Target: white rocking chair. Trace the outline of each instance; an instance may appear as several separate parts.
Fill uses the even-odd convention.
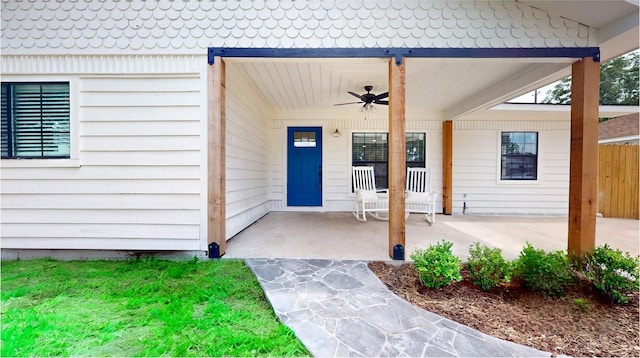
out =
[[[405,204],[406,216],[408,217],[410,213],[420,213],[425,214],[425,219],[431,224],[435,223],[435,205],[437,194],[437,192],[431,190],[431,169],[423,168],[407,168],[406,189]]]
[[[388,189],[380,190],[376,190],[374,170],[373,166],[364,166],[362,167],[352,167],[352,178],[355,197],[355,210],[353,213],[356,219],[360,221],[366,221],[366,214],[368,213],[375,218],[381,220],[388,220]],[[385,215],[380,215],[384,213]]]

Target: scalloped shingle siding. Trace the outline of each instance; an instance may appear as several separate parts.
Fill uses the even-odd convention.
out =
[[[508,47],[583,47],[594,45],[594,30],[571,20],[552,16],[546,12],[516,1],[403,1],[393,0],[325,1],[279,0],[78,0],[74,1],[42,0],[2,0],[2,35],[1,48],[4,54],[105,54],[146,53],[201,54],[206,47],[273,47],[277,48],[390,47],[435,47],[439,48]]]

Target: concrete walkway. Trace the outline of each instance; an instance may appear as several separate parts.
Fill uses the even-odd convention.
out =
[[[349,260],[293,259],[247,259],[246,263],[258,278],[266,296],[280,320],[294,331],[298,337],[315,357],[340,357],[353,356],[380,357],[479,356],[487,357],[518,356],[547,356],[551,354],[489,336],[414,306],[393,294],[368,268],[365,261]]]

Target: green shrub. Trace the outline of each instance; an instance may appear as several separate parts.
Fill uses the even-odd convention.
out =
[[[640,281],[639,258],[632,258],[628,252],[624,254],[619,250],[614,250],[606,244],[604,246],[596,247],[592,252],[585,255],[584,260],[583,272],[597,290],[601,292],[611,299],[611,301],[618,303],[629,303],[629,298],[626,294],[632,291],[640,289]]]
[[[573,301],[575,311],[579,311],[584,313],[589,311],[591,305],[589,301],[587,299],[581,298],[575,298]]]
[[[573,277],[570,262],[566,254],[561,251],[555,251],[547,253],[543,250],[533,248],[528,242],[521,252],[516,264],[516,277],[523,280],[526,287],[534,291],[541,292],[550,296],[562,296],[573,281]]]
[[[413,261],[421,281],[426,287],[433,288],[439,288],[450,284],[454,281],[459,281],[462,279],[460,271],[460,260],[451,252],[452,242],[444,241],[430,246],[425,250],[416,249],[410,256]]]
[[[481,245],[477,242],[470,246],[469,253],[470,254],[467,265],[469,275],[473,283],[482,290],[486,291],[496,286],[508,276],[509,266],[508,262],[503,257],[500,248],[491,248],[485,245]]]

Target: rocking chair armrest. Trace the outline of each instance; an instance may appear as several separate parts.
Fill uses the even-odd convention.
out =
[[[411,203],[419,203],[426,202],[435,201],[439,192],[435,191],[423,192],[415,192],[407,190],[405,193],[406,194],[405,198],[406,202]]]
[[[378,192],[375,190],[368,190],[356,189],[355,192],[355,196],[356,200],[362,202],[366,202],[378,200],[378,196],[377,198]]]
[[[429,194],[430,199],[435,200],[437,199],[438,194],[440,194],[440,192],[438,191],[430,191],[429,193],[428,191],[428,196]]]

